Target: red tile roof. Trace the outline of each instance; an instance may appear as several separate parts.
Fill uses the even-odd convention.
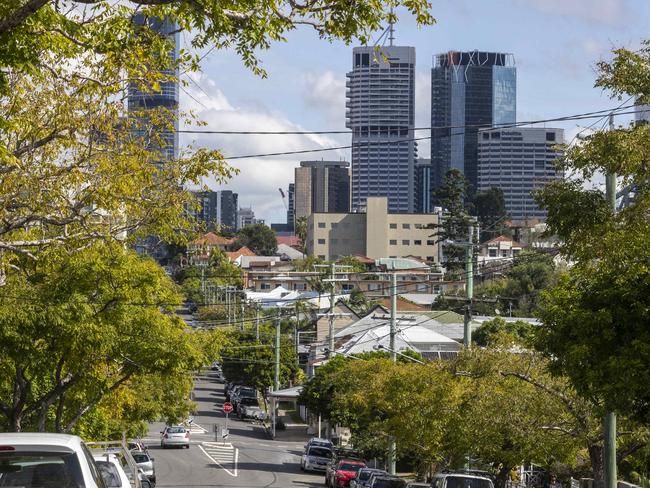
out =
[[[240,256],[256,256],[256,254],[246,246],[242,246],[239,250],[232,252],[227,252],[225,253],[226,255],[231,261],[236,259]]]
[[[276,236],[277,244],[285,244],[292,247],[299,246],[301,245],[301,241],[299,237],[295,235],[292,235],[288,236]]]
[[[204,235],[190,242],[190,244],[201,246],[204,245],[210,245],[225,246],[233,244],[235,240],[234,238],[227,238],[218,235],[212,232],[209,232]]]

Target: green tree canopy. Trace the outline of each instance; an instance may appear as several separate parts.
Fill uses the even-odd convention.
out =
[[[561,181],[545,187],[539,194],[539,203],[548,210],[548,230],[562,240],[562,252],[575,263],[567,274],[548,292],[544,293],[540,316],[544,322],[537,345],[549,358],[554,372],[568,376],[578,391],[586,397],[603,403],[607,408],[633,416],[645,422],[650,421],[650,331],[647,326],[650,321],[649,303],[650,269],[647,258],[650,239],[650,165],[650,126],[642,124],[591,134],[581,144],[570,147],[560,164],[562,169],[575,175],[573,181]],[[646,40],[642,49],[634,52],[624,49],[616,49],[613,61],[599,63],[600,74],[596,86],[608,89],[614,96],[631,95],[644,103],[650,100],[650,49]],[[609,206],[602,191],[584,188],[586,181],[599,171],[617,173],[619,187],[633,186],[636,195],[630,205],[615,214]]]
[[[238,246],[246,246],[258,255],[268,256],[273,255],[277,252],[277,241],[275,233],[271,228],[261,223],[249,225],[239,231],[236,242]]]
[[[483,192],[477,192],[473,201],[473,205],[480,227],[480,242],[484,242],[500,235],[509,234],[509,230],[506,225],[507,213],[503,189],[493,187],[488,190]]]
[[[180,317],[170,312],[181,302],[176,287],[155,262],[140,257],[118,245],[110,246],[98,244],[77,253],[50,252],[29,266],[30,273],[9,275],[1,291],[0,310],[0,425],[7,430],[71,431],[86,415],[96,411],[107,397],[129,391],[152,402],[142,420],[154,420],[159,413],[175,411],[178,415],[188,411],[191,382],[187,381],[187,371],[194,369],[204,360]],[[183,394],[174,399],[153,391],[152,386],[164,382]],[[157,400],[168,402],[162,406]]]

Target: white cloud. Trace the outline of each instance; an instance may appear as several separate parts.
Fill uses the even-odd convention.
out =
[[[610,25],[623,25],[630,17],[630,10],[628,0],[522,0],[518,0],[518,2],[531,7],[546,14],[575,18],[587,22],[592,22]]]
[[[338,159],[346,155],[339,151],[240,159],[231,160],[230,164],[241,171],[221,187],[213,177],[204,182],[211,188],[230,189],[238,193],[240,206],[252,206],[257,218],[264,218],[267,223],[286,222],[286,212],[277,188],[286,189],[289,183],[293,181],[293,172],[301,160],[323,158]],[[204,127],[192,127],[198,130],[252,131],[302,131],[306,129],[288,119],[281,113],[270,111],[262,102],[255,100],[236,106],[212,80],[203,75],[195,75],[192,82],[181,92],[180,103],[185,111],[193,110],[200,119],[208,124]],[[203,147],[220,150],[225,157],[294,151],[345,145],[345,139],[340,141],[323,135],[291,135],[285,134],[267,135],[181,134],[181,148],[191,144],[194,148]]]
[[[312,110],[316,109],[320,114],[322,120],[326,127],[335,129],[343,127],[345,119],[345,76],[329,71],[319,73],[315,72],[307,72],[303,78],[302,98],[305,106],[308,110]]]

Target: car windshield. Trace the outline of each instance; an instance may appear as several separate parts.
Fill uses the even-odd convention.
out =
[[[43,488],[84,488],[85,484],[78,459],[75,453],[65,452],[36,452],[14,451],[2,451],[0,455],[0,487]]]
[[[399,479],[393,479],[379,478],[374,481],[373,488],[404,488],[406,485],[406,481]]]
[[[149,457],[147,454],[139,453],[132,453],[132,455],[136,463],[145,463],[150,461]]]
[[[465,477],[455,476],[448,476],[446,479],[446,488],[493,488],[492,482],[486,479],[478,478]]]
[[[121,488],[122,484],[120,476],[118,471],[115,465],[108,461],[104,461],[96,460],[95,463],[100,474],[107,488]]]
[[[351,471],[356,472],[360,470],[360,469],[364,467],[363,465],[351,463],[341,463],[339,467],[339,470],[344,471]]]
[[[358,475],[358,479],[361,481],[365,481],[369,479],[372,474],[376,472],[377,471],[367,470],[361,470]]]
[[[251,389],[240,389],[238,393],[239,397],[256,398],[257,394],[255,390]]]
[[[331,450],[328,449],[323,447],[311,447],[309,450],[308,454],[309,456],[330,458],[332,454]]]
[[[259,406],[258,400],[255,398],[242,398],[240,402],[242,405],[251,406]]]
[[[187,430],[183,427],[170,427],[168,428],[167,429],[167,433],[173,434],[180,433],[185,433],[186,431]]]

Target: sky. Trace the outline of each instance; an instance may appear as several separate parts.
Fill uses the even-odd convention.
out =
[[[431,0],[436,25],[418,28],[407,13],[398,11],[400,19],[396,27],[396,45],[416,46],[416,126],[430,126],[430,73],[433,55],[451,50],[480,50],[514,53],[517,69],[517,121],[537,120],[607,109],[622,104],[594,86],[597,75],[596,62],[611,59],[611,50],[620,47],[636,49],[643,38],[650,38],[650,0]],[[345,130],[345,74],[351,69],[353,45],[323,41],[308,27],[291,32],[286,43],[278,43],[259,55],[268,76],[263,79],[249,71],[233,51],[211,51],[202,61],[202,72],[189,75],[180,97],[181,111],[193,110],[207,125],[202,130],[279,131]],[[240,207],[252,207],[256,216],[268,223],[286,223],[286,211],[278,188],[287,188],[300,161],[310,159],[349,160],[349,149],[302,155],[234,159],[229,163],[240,172],[226,183],[218,184],[214,178],[204,182],[211,189],[229,189],[238,193]],[[350,144],[350,135],[237,135],[181,134],[181,148],[191,146],[219,149],[225,157],[301,150]],[[565,138],[569,141],[594,120],[551,124],[565,129]],[[429,157],[429,144],[419,145],[420,157]],[[630,116],[616,117],[616,124],[627,124]],[[604,120],[593,127],[601,128]]]

